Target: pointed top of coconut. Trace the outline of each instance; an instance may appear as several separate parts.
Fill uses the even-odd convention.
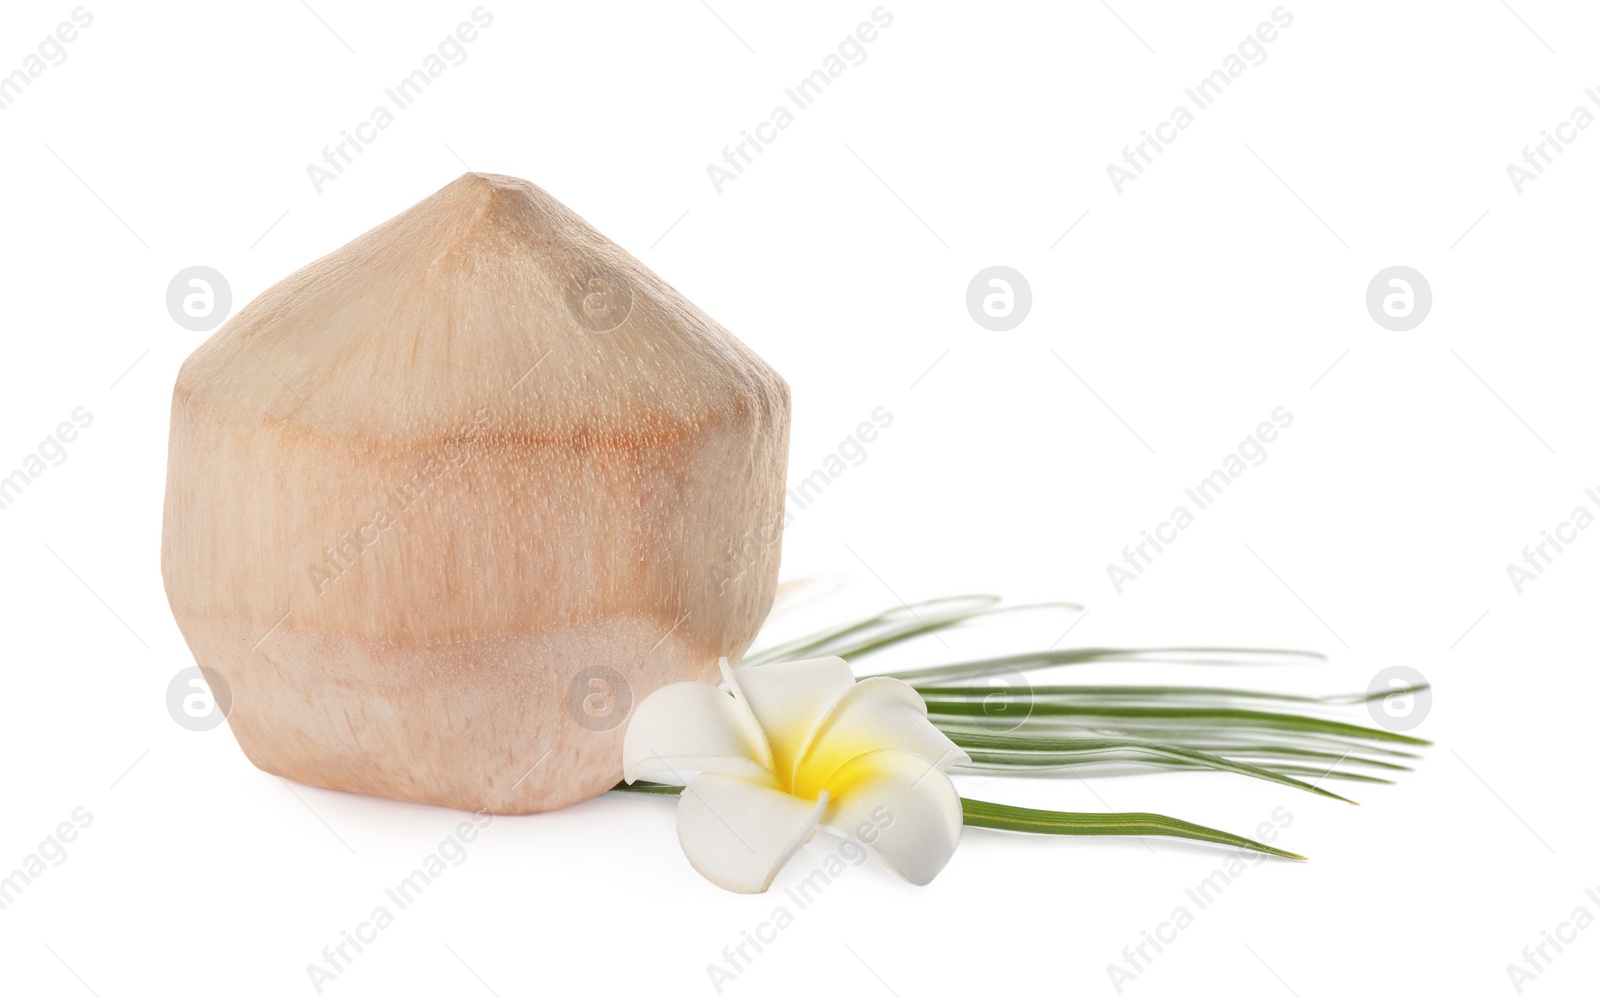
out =
[[[448,434],[467,414],[490,407],[503,431],[539,436],[626,440],[675,438],[787,397],[787,387],[757,356],[655,274],[546,192],[523,179],[470,172],[411,208],[288,277],[254,299],[188,359],[178,377],[177,394],[205,408],[243,418],[301,426],[308,434],[368,440]]]

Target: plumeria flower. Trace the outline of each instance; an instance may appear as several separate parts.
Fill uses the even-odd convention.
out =
[[[680,844],[693,867],[718,886],[740,893],[765,892],[782,866],[820,827],[857,841],[908,882],[925,885],[946,865],[959,840],[963,820],[961,800],[943,767],[969,762],[970,758],[928,720],[925,701],[912,687],[898,680],[876,676],[858,682],[844,660],[834,657],[733,669],[721,660],[727,690],[709,683],[685,682],[662,687],[637,704],[624,737],[624,779],[630,783],[648,776],[684,784],[677,821]]]

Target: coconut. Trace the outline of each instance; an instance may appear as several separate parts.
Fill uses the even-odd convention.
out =
[[[309,785],[493,813],[524,813],[562,807],[605,791],[621,778],[621,738],[630,707],[665,683],[713,678],[721,655],[737,660],[770,610],[778,572],[789,420],[788,386],[760,358],[651,271],[545,192],[521,179],[472,173],[262,293],[184,362],[174,390],[162,550],[162,573],[173,614],[199,666],[230,693],[229,724],[246,756],[262,770]]]

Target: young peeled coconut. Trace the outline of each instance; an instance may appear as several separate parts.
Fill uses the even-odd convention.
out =
[[[657,276],[539,188],[511,177],[470,174],[266,291],[208,340],[182,366],[174,392],[162,554],[164,582],[175,617],[198,663],[218,674],[231,690],[230,725],[247,757],[263,770],[306,784],[500,814],[556,809],[606,791],[622,777],[621,741],[629,708],[666,683],[713,678],[719,656],[738,659],[770,609],[778,570],[789,417],[788,386],[770,367]]]

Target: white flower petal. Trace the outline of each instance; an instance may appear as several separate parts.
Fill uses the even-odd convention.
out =
[[[823,826],[862,845],[903,878],[916,886],[927,884],[942,870],[958,845],[964,821],[960,798],[948,776],[927,758],[905,751],[881,750],[857,756],[833,774],[826,792],[830,802],[822,820]]]
[[[764,782],[774,782],[765,737],[744,704],[711,684],[694,682],[671,683],[653,692],[634,708],[623,741],[624,779],[630,783],[650,775],[681,783],[693,772],[719,772]]]
[[[854,673],[842,658],[830,657],[733,669],[724,666],[724,673],[735,694],[745,701],[768,739],[772,755],[773,769],[782,779],[789,780],[799,755],[838,699],[855,685]]]
[[[840,697],[801,755],[792,777],[793,792],[802,796],[813,797],[819,788],[828,785],[834,773],[857,756],[876,750],[892,749],[913,753],[940,767],[970,762],[970,758],[928,719],[925,700],[911,686],[893,678],[875,677],[860,681]]]
[[[802,799],[766,785],[719,773],[706,773],[694,778],[682,793],[678,811],[678,831],[681,846],[693,867],[710,881],[728,890],[741,893],[765,892],[780,868],[810,837],[827,805],[826,793],[815,800]]]

